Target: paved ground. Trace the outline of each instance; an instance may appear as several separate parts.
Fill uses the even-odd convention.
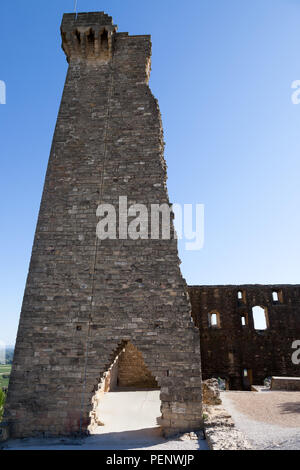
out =
[[[242,431],[255,448],[259,449],[300,450],[300,392],[277,392],[273,391],[255,392],[234,392],[229,391],[220,393],[223,405],[232,416],[237,428]]]
[[[160,408],[159,391],[120,391],[106,393],[101,403],[101,418],[105,425],[97,428],[94,435],[81,439],[47,439],[42,440],[34,439],[27,439],[7,442],[4,448],[11,449],[30,449],[42,450],[46,449],[61,450],[126,450],[130,449],[135,450],[139,449],[148,450],[207,450],[208,448],[205,440],[193,440],[185,436],[181,436],[171,439],[166,439],[162,437],[160,428],[157,424],[156,418],[160,416]]]

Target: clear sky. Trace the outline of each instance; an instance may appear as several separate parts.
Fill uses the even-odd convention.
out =
[[[151,87],[160,104],[165,132],[168,185],[171,203],[205,203],[205,246],[200,252],[186,252],[180,242],[183,275],[190,284],[299,283],[300,252],[299,248],[300,232],[300,105],[291,104],[292,82],[300,78],[300,0],[156,0],[78,0],[78,11],[104,11],[112,15],[120,31],[127,31],[131,34],[151,34],[153,43]],[[13,0],[0,3],[0,79],[7,83],[7,105],[0,105],[0,190],[1,194],[0,269],[0,339],[10,344],[14,343],[48,157],[67,67],[65,57],[60,48],[61,43],[59,30],[62,14],[73,11],[75,0]]]

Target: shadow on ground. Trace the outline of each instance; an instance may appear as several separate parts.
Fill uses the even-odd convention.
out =
[[[287,402],[279,405],[280,410],[281,408],[281,413],[283,414],[287,414],[292,413],[292,414],[296,413],[300,413],[300,402]]]
[[[11,440],[5,443],[2,448],[4,450],[141,450],[154,449],[167,450],[209,450],[205,439],[192,440],[178,436],[167,438],[162,437],[160,428],[155,427],[121,432],[111,432],[88,436],[81,438],[46,438],[42,439],[34,438],[29,438],[17,440]]]

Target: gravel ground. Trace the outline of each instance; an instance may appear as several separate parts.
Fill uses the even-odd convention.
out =
[[[223,404],[227,411],[231,414],[237,429],[241,430],[251,443],[257,449],[300,450],[300,392],[277,392],[273,391],[263,392],[229,392],[221,392],[221,397]]]

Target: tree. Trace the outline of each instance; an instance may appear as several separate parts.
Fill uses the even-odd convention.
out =
[[[5,392],[0,388],[0,422],[1,420],[3,415],[4,407],[6,396]]]

